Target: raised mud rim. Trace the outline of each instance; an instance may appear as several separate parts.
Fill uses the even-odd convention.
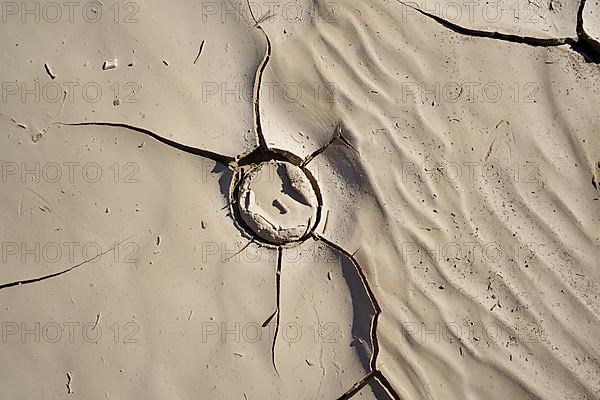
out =
[[[266,247],[273,248],[278,248],[282,247],[287,248],[296,246],[311,238],[314,231],[320,224],[323,206],[322,195],[317,181],[313,174],[302,164],[302,160],[297,157],[286,152],[280,152],[269,150],[266,151],[260,147],[239,160],[234,168],[229,188],[229,199],[228,197],[229,211],[235,225],[241,232],[243,236]],[[287,241],[283,243],[275,243],[266,240],[257,235],[254,231],[244,220],[241,215],[239,206],[240,190],[241,184],[246,175],[260,166],[261,164],[270,161],[286,162],[299,168],[307,178],[316,197],[317,201],[315,217],[305,234],[299,239]]]

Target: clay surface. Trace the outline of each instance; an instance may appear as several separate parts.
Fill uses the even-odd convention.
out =
[[[600,24],[597,0],[408,1],[386,0],[101,1],[83,2],[4,2],[0,19],[0,399],[113,399],[460,400],[600,399],[600,46]]]

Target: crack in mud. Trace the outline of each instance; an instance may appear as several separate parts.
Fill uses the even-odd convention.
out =
[[[481,30],[464,27],[421,9],[402,0],[395,0],[399,3],[416,11],[422,15],[427,17],[437,22],[443,26],[457,33],[468,36],[486,38],[508,42],[530,45],[536,47],[556,47],[564,45],[569,45],[572,50],[583,56],[586,62],[600,63],[600,48],[596,48],[590,38],[583,30],[582,12],[585,4],[585,0],[581,0],[578,14],[577,31],[578,37],[544,38],[540,38],[490,31]]]
[[[262,328],[265,328],[275,316],[277,314],[277,310],[275,310],[261,325]]]
[[[344,143],[347,146],[353,150],[357,153],[359,153],[357,149],[350,143],[350,141],[343,136],[341,125],[338,125],[335,130],[335,132],[331,139],[324,145],[308,156],[304,159],[300,165],[301,167],[305,167],[315,158],[322,153],[338,139]]]
[[[67,394],[73,394],[72,385],[73,378],[70,372],[67,372],[67,381],[66,385],[67,389]]]
[[[401,0],[395,0],[429,18],[434,20],[445,27],[457,33],[470,36],[487,38],[517,43],[526,44],[539,47],[557,46],[569,44],[569,41],[574,39],[568,37],[558,38],[538,38],[498,32],[496,31],[486,31],[469,28],[456,24],[412,5]]]
[[[352,254],[340,246],[314,232],[312,234],[315,239],[320,241],[342,253],[351,261],[360,277],[362,283],[375,309],[375,315],[372,322],[370,334],[373,347],[373,353],[370,362],[370,367],[371,371],[360,381],[353,386],[346,394],[339,398],[339,400],[349,399],[353,395],[357,393],[367,382],[371,377],[376,375],[381,377],[380,381],[395,399],[401,399],[381,372],[377,368],[377,357],[379,354],[379,345],[377,337],[377,329],[379,317],[381,313],[381,308],[369,284],[365,274],[361,266]]]
[[[276,365],[275,352],[275,347],[277,342],[277,338],[280,324],[280,318],[281,280],[281,274],[282,258],[283,250],[280,246],[278,249],[278,256],[276,274],[276,310],[274,314],[276,318],[276,323],[272,346],[272,363],[276,373],[279,377],[279,373]]]
[[[35,278],[25,280],[21,280],[7,283],[0,285],[0,290],[9,288],[19,286],[40,282],[46,280],[66,274],[86,264],[96,260],[111,251],[117,246],[121,244],[125,240],[123,240],[112,246],[105,251],[100,253],[93,257],[89,259],[85,260],[80,263],[58,272]]]
[[[234,258],[248,248],[255,240],[255,238],[253,238],[249,241],[243,246],[235,253],[229,257],[225,259],[225,262],[227,262]]]
[[[376,370],[374,374],[374,379],[380,382],[381,384],[388,392],[393,398],[395,400],[401,400],[401,398],[387,379],[380,370]]]
[[[196,64],[202,53],[205,42],[203,39],[199,47],[199,50],[195,59],[193,63],[194,64]]]
[[[264,71],[271,57],[272,49],[270,38],[260,24],[270,16],[257,20],[253,13],[249,0],[247,0],[251,15],[256,27],[263,33],[267,43],[267,50],[256,72],[253,93],[253,102],[254,128],[259,145],[247,154],[231,157],[202,149],[185,145],[163,137],[150,130],[125,123],[103,122],[86,122],[70,123],[56,122],[52,125],[67,126],[100,126],[126,128],[143,134],[180,151],[210,159],[225,166],[234,172],[230,186],[230,191],[233,201],[229,202],[232,218],[240,227],[245,225],[235,210],[235,194],[245,166],[256,164],[269,160],[280,160],[289,162],[303,169],[310,181],[318,198],[318,209],[315,226],[320,222],[322,207],[322,198],[320,189],[315,178],[305,167],[338,139],[357,153],[359,152],[343,135],[341,125],[338,125],[332,138],[323,146],[310,155],[303,159],[288,151],[268,148],[262,129],[260,110],[260,93]],[[307,229],[307,234],[301,240],[289,243],[289,245],[296,245],[312,236],[343,254],[352,262],[371,301],[375,310],[370,332],[373,349],[369,365],[370,371],[338,399],[341,400],[348,399],[357,393],[372,380],[376,379],[381,383],[394,399],[401,399],[375,364],[379,353],[379,345],[377,337],[377,323],[381,312],[381,308],[367,280],[363,270],[352,254],[336,244]],[[278,256],[276,270],[276,310],[263,322],[263,328],[276,318],[274,335],[271,349],[272,363],[275,372],[279,376],[276,357],[276,348],[279,332],[281,312],[281,271],[284,245],[277,246]],[[95,257],[62,271],[42,277],[0,285],[0,290],[7,288],[41,281],[65,274],[98,258],[112,250],[112,248]],[[252,239],[238,252],[244,251],[251,243],[262,244],[251,231],[245,229]],[[202,40],[194,65],[202,53],[204,42]],[[436,16],[424,14],[437,20]]]
[[[272,48],[270,39],[256,18],[252,10],[250,0],[247,0],[248,7],[252,18],[255,22],[254,26],[262,32],[267,42],[267,50],[256,72],[253,92],[254,118],[254,125],[259,145],[265,152],[269,149],[266,143],[262,130],[260,118],[260,107],[259,103],[260,99],[260,93],[262,82],[262,76],[270,59]],[[261,18],[261,22],[267,18]]]
[[[582,41],[578,44],[585,43],[585,47],[587,47],[593,51],[593,55],[591,55],[592,60],[596,63],[600,63],[600,44],[594,39],[585,32],[584,27],[584,17],[583,15],[585,10],[586,0],[580,0],[580,4],[578,9],[577,18],[577,24],[576,29],[578,36]]]
[[[222,164],[231,169],[234,158],[206,150],[181,144],[172,140],[163,137],[147,129],[123,123],[103,122],[87,122],[69,123],[57,122],[52,125],[65,126],[102,126],[123,128],[132,130],[151,137],[156,140],[180,151],[210,159],[218,163]]]
[[[349,389],[348,391],[338,398],[338,400],[349,400],[355,395],[366,385],[367,385],[370,380],[374,378],[375,374],[375,371],[371,371],[364,377]]]

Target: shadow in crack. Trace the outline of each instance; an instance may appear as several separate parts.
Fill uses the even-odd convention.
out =
[[[352,335],[354,339],[351,344],[355,349],[360,360],[366,370],[370,369],[371,360],[373,353],[373,347],[371,331],[376,313],[376,310],[370,297],[353,262],[344,253],[339,254],[342,270],[342,274],[346,282],[352,300],[353,312]]]
[[[367,378],[373,375],[372,360],[376,354],[372,330],[377,313],[377,309],[359,271],[351,257],[328,243],[312,238],[296,246],[282,248],[280,275],[279,326],[276,343],[273,348],[275,365],[288,390],[295,390],[306,394],[306,398],[319,398],[338,399],[354,393],[364,385]]]
[[[226,165],[219,163],[215,163],[214,168],[210,172],[214,174],[219,174],[220,176],[218,180],[220,193],[223,195],[226,200],[228,200],[230,195],[230,184],[233,177],[233,173]]]

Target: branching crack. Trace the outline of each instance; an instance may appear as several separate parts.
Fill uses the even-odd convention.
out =
[[[390,384],[388,380],[383,376],[382,372],[378,370],[374,370],[369,373],[362,379],[358,382],[337,400],[349,400],[355,395],[364,387],[372,381],[376,381],[380,383],[385,389],[390,396],[395,400],[401,400],[400,396],[398,395]]]
[[[241,253],[249,247],[255,240],[255,238],[253,238],[249,241],[236,252],[229,257],[224,260],[227,262],[239,255]]]
[[[231,168],[234,158],[198,148],[187,146],[163,137],[147,129],[123,123],[101,122],[90,122],[68,123],[57,122],[53,125],[66,126],[102,126],[126,128],[149,136],[160,142],[176,149],[187,153],[207,158]]]
[[[271,321],[276,315],[277,313],[277,308],[272,314],[267,317],[267,318],[261,325],[262,328],[265,328]]]
[[[301,163],[301,167],[305,167],[315,158],[322,153],[331,145],[338,139],[346,145],[357,153],[359,153],[357,149],[350,143],[350,141],[343,136],[343,131],[341,125],[338,125],[335,130],[335,133],[327,143],[305,158]]]
[[[395,400],[401,400],[401,398],[394,389],[390,383],[385,377],[381,371],[377,370],[375,372],[375,379],[380,382],[394,399]]]
[[[371,372],[351,388],[347,393],[342,396],[339,400],[349,399],[353,395],[357,393],[367,382],[371,377],[376,375],[381,377],[380,381],[390,393],[394,399],[401,399],[383,375],[377,368],[377,359],[379,352],[379,345],[377,335],[377,329],[379,317],[381,313],[381,308],[369,284],[363,269],[352,254],[340,246],[321,236],[314,232],[312,234],[314,238],[330,246],[346,256],[352,263],[359,275],[362,283],[375,309],[375,313],[371,327],[370,334],[373,347],[373,351],[370,362],[370,366]]]
[[[375,371],[371,371],[364,377],[354,385],[345,393],[337,400],[347,400],[349,399],[356,394],[374,377],[375,373]]]

